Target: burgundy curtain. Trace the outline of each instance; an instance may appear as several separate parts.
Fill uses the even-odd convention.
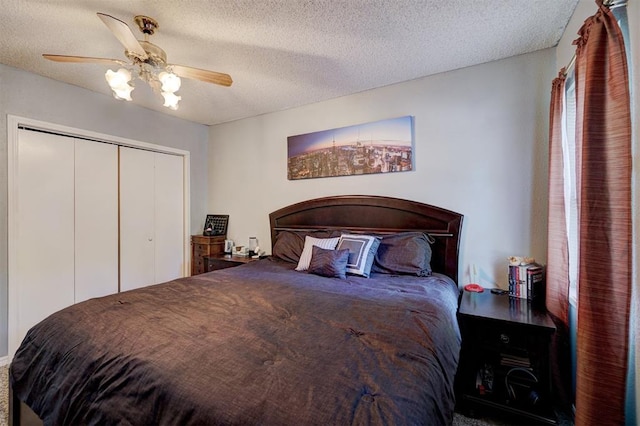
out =
[[[547,309],[564,327],[568,327],[569,285],[568,258],[568,247],[566,227],[564,195],[562,125],[563,99],[565,87],[564,68],[553,82],[551,95],[549,145],[549,185],[548,238],[546,276],[547,287],[546,292],[546,303]]]
[[[631,128],[629,82],[623,37],[614,15],[597,0],[599,11],[586,21],[578,34],[576,59],[576,92],[577,120],[576,135],[579,229],[579,264],[578,287],[576,425],[589,425],[624,424],[632,266],[631,259],[632,218],[631,205]]]
[[[546,278],[547,287],[546,292],[546,303],[547,309],[556,323],[557,330],[551,342],[550,355],[550,362],[554,392],[560,403],[568,407],[572,401],[571,386],[571,362],[570,358],[568,313],[569,301],[568,241],[566,228],[564,190],[562,131],[563,99],[565,88],[565,69],[562,69],[552,85],[549,125],[549,179],[548,236]]]

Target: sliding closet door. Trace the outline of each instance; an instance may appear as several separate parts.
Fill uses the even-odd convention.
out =
[[[118,292],[118,147],[111,144],[75,139],[75,302],[77,302]]]
[[[125,291],[150,285],[155,283],[154,223],[155,219],[154,208],[154,152],[124,147],[120,147],[120,290]]]
[[[182,277],[184,268],[184,197],[183,190],[184,184],[183,157],[130,148],[120,147],[120,274],[121,292]]]
[[[185,222],[188,218],[184,189],[189,170],[182,165],[189,157],[186,151],[175,150],[177,155],[164,154],[40,131],[19,129],[26,124],[9,115],[8,162],[9,283],[8,322],[9,354],[12,355],[30,328],[51,314],[77,302],[170,280],[182,276],[184,270]],[[52,132],[61,131],[70,134],[85,134],[79,129],[59,130],[60,126],[54,126]],[[46,123],[32,122],[34,127],[43,128]],[[108,134],[99,139],[108,140]]]
[[[183,190],[184,186],[183,157],[159,153],[155,153],[155,202],[154,206],[155,212],[155,276],[156,282],[164,282],[184,276],[184,197]]]
[[[31,327],[52,313],[74,303],[74,138],[27,130],[19,130],[18,141],[17,206],[17,231],[16,252],[9,255],[16,256],[17,274],[12,277],[11,287],[17,291],[17,306],[10,307],[17,310],[17,341],[21,341]]]

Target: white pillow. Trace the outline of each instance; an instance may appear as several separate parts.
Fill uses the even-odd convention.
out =
[[[300,256],[298,264],[295,270],[300,271],[304,271],[308,270],[310,263],[312,255],[312,247],[317,246],[321,248],[326,249],[334,250],[336,247],[340,238],[341,237],[330,238],[326,238],[322,239],[308,236],[305,236],[305,242],[303,250]]]
[[[346,270],[349,273],[366,277],[368,278],[380,243],[380,239],[374,236],[360,235],[342,234],[339,240],[338,249],[348,249],[350,253]]]

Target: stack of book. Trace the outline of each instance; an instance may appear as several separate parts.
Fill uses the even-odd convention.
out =
[[[531,368],[531,362],[528,356],[519,356],[512,354],[500,353],[500,365],[508,367],[516,367]]]
[[[521,298],[537,302],[544,300],[544,271],[542,266],[536,263],[528,263],[516,265],[510,264],[508,271],[509,295],[513,297]]]

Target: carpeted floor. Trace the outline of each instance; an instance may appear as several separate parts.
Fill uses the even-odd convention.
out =
[[[0,425],[8,425],[8,365],[0,366]]]
[[[458,413],[454,413],[453,426],[489,426],[506,425],[506,423],[494,422],[496,421],[485,419],[479,419],[466,417]]]

